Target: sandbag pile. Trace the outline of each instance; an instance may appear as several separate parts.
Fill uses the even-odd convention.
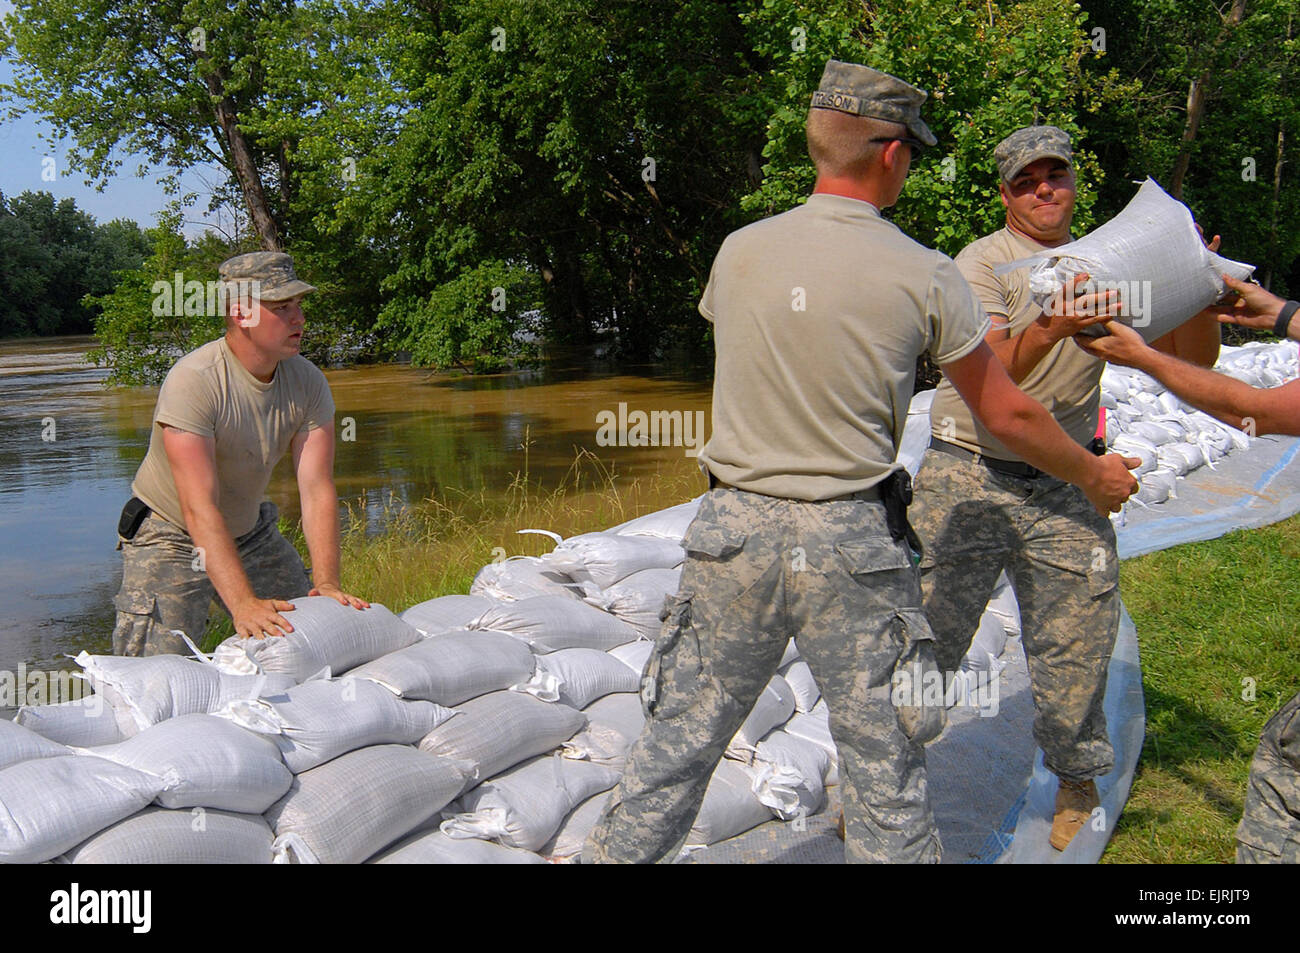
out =
[[[1132,369],[1109,364],[1101,379],[1101,402],[1106,411],[1106,440],[1112,451],[1143,460],[1135,472],[1141,488],[1132,499],[1145,507],[1177,497],[1177,481],[1202,466],[1214,468],[1217,461],[1235,450],[1248,448],[1251,436],[1183,403],[1154,378]],[[1295,341],[1272,344],[1252,344],[1241,348],[1223,347],[1216,370],[1256,387],[1272,387],[1294,378],[1300,368]]]

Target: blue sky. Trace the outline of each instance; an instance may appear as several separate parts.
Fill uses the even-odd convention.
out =
[[[147,169],[145,177],[135,175],[136,168],[145,162],[142,156],[118,155],[123,161],[117,175],[109,179],[103,191],[86,185],[82,174],[69,172],[66,152],[69,143],[48,144],[53,130],[31,111],[13,122],[0,118],[0,190],[7,196],[14,196],[26,190],[51,192],[57,198],[71,197],[79,208],[103,222],[118,218],[132,219],[145,228],[154,224],[158,213],[170,200],[155,179],[166,170]],[[187,213],[186,235],[195,236],[204,230],[206,221],[218,221],[204,215],[209,191],[203,180],[214,183],[224,174],[214,166],[188,171],[181,179],[182,192],[197,192],[202,197]],[[55,181],[44,181],[42,159],[52,157],[58,174]],[[0,84],[13,79],[13,63],[0,57]],[[13,4],[8,0],[0,0],[0,17],[13,11]]]

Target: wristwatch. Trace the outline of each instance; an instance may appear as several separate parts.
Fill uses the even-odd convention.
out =
[[[1274,328],[1274,332],[1279,338],[1286,339],[1288,336],[1288,329],[1292,318],[1296,311],[1300,309],[1300,302],[1293,300],[1288,300],[1283,306],[1280,311]]]

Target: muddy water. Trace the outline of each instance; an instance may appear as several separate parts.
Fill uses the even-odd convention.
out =
[[[627,478],[690,473],[697,467],[684,446],[601,446],[599,423],[619,417],[620,403],[634,437],[637,412],[702,412],[707,435],[710,388],[699,374],[678,374],[661,367],[613,368],[587,354],[562,354],[538,370],[482,377],[439,374],[396,364],[326,371],[336,403],[336,483],[341,501],[366,514],[368,531],[379,532],[385,509],[435,496],[502,496],[518,473],[547,488],[559,485],[583,448]],[[90,337],[0,342],[0,672],[19,666],[66,667],[65,653],[109,651],[113,614],[111,600],[121,581],[120,555],[115,551],[117,517],[147,444],[156,388],[105,389],[105,372],[85,363]],[[276,471],[268,495],[289,519],[298,519],[297,492],[287,460]]]

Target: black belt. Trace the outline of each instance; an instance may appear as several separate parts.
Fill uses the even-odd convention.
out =
[[[1049,475],[1044,472],[1024,462],[1002,460],[975,453],[960,446],[932,437],[929,448],[966,460],[975,460],[995,472],[1024,479],[1036,479]]]

